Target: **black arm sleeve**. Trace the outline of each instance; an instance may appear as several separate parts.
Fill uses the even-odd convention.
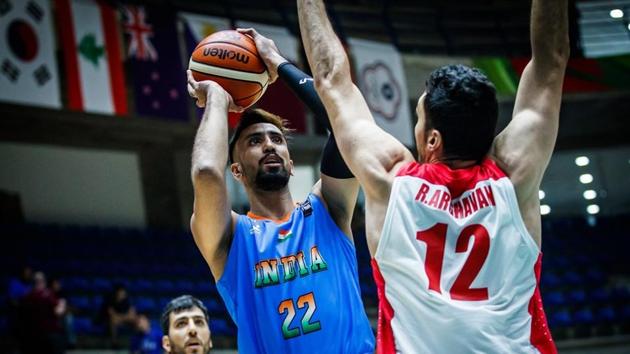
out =
[[[326,127],[330,133],[329,138],[324,149],[320,167],[320,171],[330,177],[341,179],[355,178],[342,158],[333,135],[328,116],[324,107],[315,89],[313,79],[292,64],[288,62],[282,64],[278,68],[278,75],[291,89],[309,108],[314,114],[318,123]]]

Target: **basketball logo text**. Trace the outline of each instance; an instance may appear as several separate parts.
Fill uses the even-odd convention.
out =
[[[249,61],[249,56],[247,55],[230,50],[226,50],[221,48],[204,48],[203,55],[206,56],[211,56],[216,57],[223,60],[235,60],[242,63],[247,64]]]

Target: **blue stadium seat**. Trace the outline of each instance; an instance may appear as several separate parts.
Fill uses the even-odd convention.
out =
[[[569,271],[567,272],[566,272],[563,278],[564,278],[564,282],[571,287],[580,286],[584,285],[584,280],[580,273],[573,271]]]
[[[68,301],[69,305],[76,307],[78,309],[83,312],[88,311],[92,309],[92,304],[89,297],[85,296],[73,296],[69,298],[68,297]]]
[[[599,323],[611,323],[616,321],[618,316],[617,315],[616,311],[614,310],[612,306],[606,306],[606,307],[599,309],[596,314],[596,321]]]
[[[564,296],[562,292],[556,291],[552,292],[549,292],[544,294],[543,298],[543,302],[548,306],[553,307],[560,307],[566,305],[566,301]]]
[[[67,291],[72,293],[75,292],[85,292],[90,290],[91,286],[90,282],[87,278],[79,277],[70,277],[72,278],[67,278],[67,279],[64,283],[64,285]]]
[[[92,285],[93,291],[100,293],[106,292],[107,291],[112,288],[112,284],[110,280],[105,278],[96,278],[92,280]]]
[[[592,304],[607,304],[611,302],[611,296],[610,292],[606,289],[601,287],[599,288],[594,289],[588,294],[589,302]]]
[[[543,272],[542,276],[541,277],[541,288],[546,289],[548,290],[557,288],[561,285],[562,281],[560,277],[556,274],[553,272]]]
[[[180,280],[175,283],[175,287],[177,290],[179,292],[188,294],[194,292],[195,288],[195,287],[191,281],[185,280]]]
[[[158,280],[155,284],[155,290],[161,294],[166,294],[174,292],[175,288],[173,282],[169,280]]]
[[[630,302],[630,292],[627,287],[620,286],[622,287],[617,287],[613,289],[611,294],[613,302],[614,301],[620,303],[626,303]]]
[[[91,302],[92,308],[96,310],[97,311],[101,308],[103,301],[103,296],[101,295],[96,295],[91,298]]]
[[[210,328],[213,334],[219,336],[236,336],[236,330],[234,326],[230,324],[227,320],[220,318],[212,318],[210,322]]]
[[[8,333],[8,320],[6,317],[2,316],[1,318],[0,316],[0,333]]]
[[[212,295],[210,294],[216,295],[217,293],[216,286],[213,282],[213,281],[209,279],[207,280],[202,280],[197,282],[195,291],[201,294],[206,295]]]
[[[145,297],[138,297],[135,302],[135,306],[138,312],[148,313],[152,313],[156,312],[158,307],[156,302],[153,298]]]
[[[630,322],[630,304],[626,304],[626,305],[622,307],[620,315],[621,319],[625,322]]]
[[[93,332],[92,323],[91,319],[86,317],[78,317],[74,318],[74,328],[77,334],[81,335],[90,334]]]
[[[203,298],[202,301],[206,307],[208,311],[211,316],[222,316],[227,314],[227,311],[222,301],[211,298]]]
[[[137,291],[146,293],[149,292],[153,292],[156,288],[155,284],[151,281],[146,279],[139,279],[136,283]]]
[[[575,323],[581,325],[591,325],[595,322],[595,318],[592,312],[589,308],[584,308],[574,313],[574,314],[573,318]]]
[[[160,312],[161,312],[172,299],[171,297],[160,297],[158,300],[157,305]]]
[[[606,280],[606,277],[604,273],[600,271],[595,269],[590,269],[586,274],[586,278],[591,287],[594,286],[600,286],[604,284]]]
[[[585,303],[587,298],[586,293],[584,290],[578,289],[579,290],[574,290],[570,292],[569,291],[568,297],[569,303],[573,305],[581,305]]]
[[[549,317],[549,326],[552,328],[558,328],[569,327],[573,322],[572,323],[572,318],[569,312],[565,310],[562,311],[554,312]]]

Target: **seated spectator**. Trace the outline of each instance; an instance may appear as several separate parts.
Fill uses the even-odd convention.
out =
[[[133,354],[162,354],[163,352],[161,346],[162,333],[159,328],[155,328],[151,323],[145,314],[138,314],[136,323],[135,334],[132,336],[130,352]]]
[[[58,299],[52,291],[47,288],[45,275],[41,272],[36,272],[33,277],[33,288],[23,299],[20,305],[19,315],[20,325],[20,333],[19,337],[21,353],[26,354],[35,353],[39,354],[46,353],[63,353],[65,349],[65,343],[63,339],[63,332],[60,320],[66,312],[66,304],[64,300]]]
[[[212,347],[211,333],[209,327],[209,319],[207,309],[200,300],[189,295],[184,295],[170,301],[166,306],[161,316],[162,338],[162,347],[167,353],[172,354],[196,353],[205,354],[209,353]]]
[[[71,304],[67,302],[67,296],[64,290],[60,279],[56,278],[51,278],[49,281],[49,288],[58,299],[62,301],[66,302],[66,310],[61,319],[61,325],[63,332],[65,342],[67,347],[74,348],[76,347],[76,341],[77,343],[76,334],[74,328],[74,314],[77,310]]]
[[[10,278],[8,282],[7,290],[7,298],[8,302],[7,307],[7,317],[10,342],[7,349],[10,354],[16,351],[15,347],[17,343],[13,343],[12,340],[18,338],[19,333],[18,322],[18,310],[21,301],[27,293],[31,290],[32,284],[32,271],[30,267],[26,266],[21,269],[19,276]]]
[[[137,316],[135,308],[131,304],[127,291],[124,285],[120,284],[116,284],[112,292],[104,298],[99,317],[99,322],[103,323],[107,328],[110,338],[112,348],[116,349],[121,347],[119,340],[119,335],[121,330],[127,330],[131,331],[135,325]]]

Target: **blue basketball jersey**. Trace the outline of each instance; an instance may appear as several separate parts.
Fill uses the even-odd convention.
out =
[[[281,222],[255,219],[244,215],[239,215],[224,271],[217,284],[217,288],[238,328],[238,351],[244,353],[374,353],[374,337],[361,300],[354,246],[333,221],[319,198],[311,194],[305,202],[294,210],[288,220]]]

